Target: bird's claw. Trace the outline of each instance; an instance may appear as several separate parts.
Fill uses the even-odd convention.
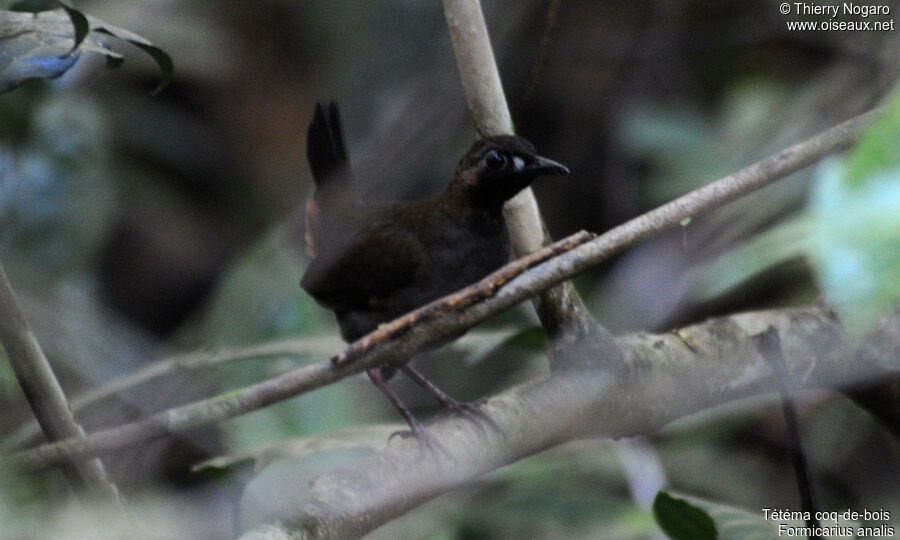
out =
[[[390,434],[388,438],[389,443],[395,436],[405,438],[414,437],[419,443],[421,449],[430,451],[433,455],[442,454],[447,458],[455,462],[455,459],[446,447],[442,444],[420,424],[418,427],[413,427],[409,430],[399,430]]]
[[[471,421],[480,429],[485,433],[484,424],[488,424],[496,432],[503,435],[503,431],[497,423],[488,415],[481,410],[481,406],[488,401],[485,397],[469,402],[462,402],[449,398],[441,402],[445,411],[453,414],[457,414]]]

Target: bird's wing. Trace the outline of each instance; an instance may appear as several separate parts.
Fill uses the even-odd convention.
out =
[[[416,235],[393,220],[385,220],[370,225],[357,234],[347,246],[338,253],[314,258],[301,281],[301,286],[322,305],[331,309],[369,309],[382,306],[394,292],[412,285],[415,281],[425,254],[424,246]]]

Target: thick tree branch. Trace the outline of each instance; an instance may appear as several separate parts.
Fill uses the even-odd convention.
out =
[[[29,324],[18,302],[2,265],[0,265],[0,342],[26,398],[46,437],[50,441],[84,436],[84,431],[74,418],[62,389]],[[86,487],[95,495],[116,504],[121,504],[117,488],[107,477],[104,466],[98,458],[81,462],[65,463],[63,471],[74,487]]]
[[[501,431],[454,416],[443,416],[428,427],[452,458],[438,452],[421,456],[416,442],[393,440],[385,450],[350,467],[330,472],[314,480],[311,486],[296,486],[296,497],[279,497],[279,503],[293,502],[267,518],[273,521],[245,535],[244,539],[271,538],[356,538],[418,505],[494,469],[572,439],[594,437],[620,437],[652,433],[676,419],[728,401],[778,389],[771,367],[758,351],[753,337],[772,326],[781,340],[787,368],[800,389],[838,387],[889,374],[878,360],[894,358],[900,347],[900,309],[890,315],[875,332],[859,342],[847,338],[839,321],[827,309],[815,307],[742,314],[716,319],[672,333],[655,335],[635,334],[618,340],[627,357],[628,375],[612,377],[602,370],[565,371],[512,389],[489,400],[481,409]]]
[[[68,439],[16,454],[9,460],[18,467],[42,467],[70,457],[97,455],[129,445],[151,440],[236,416],[309,391],[371,367],[404,358],[445,343],[488,318],[599,263],[656,232],[676,226],[685,218],[699,215],[768,184],[826,156],[847,148],[881,112],[873,111],[856,117],[766,159],[692,192],[596,237],[582,232],[513,262],[475,284],[397,319],[355,342],[331,361],[302,367],[285,374],[227,394],[162,412],[137,422],[97,432],[80,439]]]

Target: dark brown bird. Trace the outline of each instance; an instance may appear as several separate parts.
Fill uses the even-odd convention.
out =
[[[365,205],[359,199],[354,188],[337,107],[333,102],[326,107],[319,103],[308,130],[307,155],[316,190],[307,207],[306,242],[312,260],[300,284],[319,304],[334,311],[344,340],[352,342],[386,322],[477,281],[508,262],[509,243],[502,211],[503,204],[531,183],[537,176],[567,174],[566,166],[538,155],[530,142],[518,136],[498,136],[479,139],[461,159],[447,189],[437,197],[420,201]],[[458,410],[466,407],[447,396],[404,362],[368,370],[370,378],[388,395],[418,437],[427,436],[422,427],[386,383],[399,368],[434,396],[446,407]]]

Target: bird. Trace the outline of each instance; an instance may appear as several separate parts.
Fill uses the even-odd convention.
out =
[[[412,202],[364,203],[358,196],[344,138],[340,115],[336,103],[317,103],[307,134],[307,158],[315,189],[307,204],[305,222],[306,248],[311,260],[299,284],[318,304],[334,312],[343,339],[349,343],[377,329],[381,325],[434,300],[476,282],[508,262],[511,253],[502,205],[541,176],[569,174],[569,169],[557,161],[540,156],[528,140],[514,135],[487,136],[476,141],[460,160],[446,189],[436,197]],[[454,400],[403,360],[366,370],[370,380],[388,396],[418,438],[428,440],[428,434],[387,383],[400,370],[436,398],[445,409],[464,412],[474,410],[470,405]]]

